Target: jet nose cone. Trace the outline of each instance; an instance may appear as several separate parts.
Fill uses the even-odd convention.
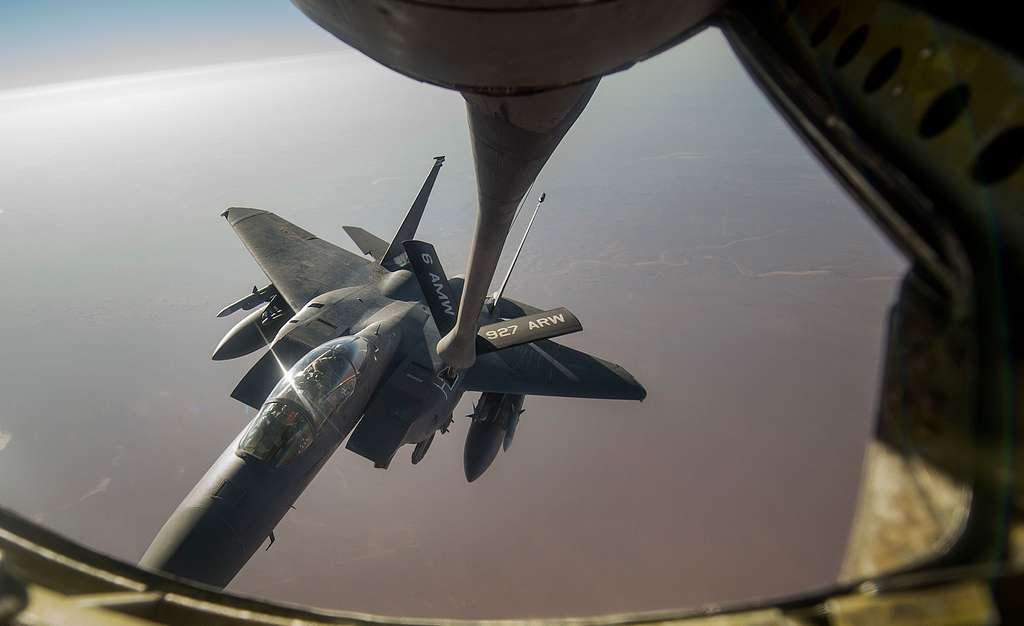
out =
[[[267,475],[257,472],[235,453],[237,442],[232,443],[171,515],[144,554],[140,562],[141,566],[212,585],[222,587],[229,582],[258,548],[279,518],[267,520],[255,519],[252,511],[270,509],[266,501],[248,497],[254,485],[266,483]]]
[[[219,587],[226,586],[250,556],[242,541],[231,525],[213,511],[196,507],[184,507],[177,510],[165,524],[140,560],[141,566]]]

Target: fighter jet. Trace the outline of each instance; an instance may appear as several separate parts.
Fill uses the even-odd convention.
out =
[[[642,400],[647,392],[629,373],[618,365],[550,341],[554,337],[583,330],[577,318],[565,308],[544,310],[503,297],[504,283],[478,312],[477,358],[470,369],[454,369],[439,357],[435,348],[439,337],[455,325],[461,278],[448,280],[433,245],[413,239],[444,157],[438,157],[391,244],[358,227],[343,227],[367,258],[344,250],[265,210],[231,207],[222,214],[271,282],[222,310],[221,315],[255,309],[227,333],[213,353],[214,360],[233,358],[270,346],[232,392],[231,396],[259,411],[166,521],[142,558],[141,565],[216,586],[226,586],[265,541],[274,542],[274,528],[333,453],[347,439],[346,448],[386,469],[404,444],[412,447],[411,462],[422,461],[438,431],[447,433],[456,406],[466,392],[478,392],[464,451],[465,478],[473,482],[490,466],[500,449],[511,444],[527,395]]]

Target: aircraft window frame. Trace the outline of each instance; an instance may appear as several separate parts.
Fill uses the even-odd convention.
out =
[[[320,429],[304,408],[297,402],[284,398],[273,398],[266,403],[240,439],[235,453],[244,458],[252,458],[278,467],[299,456],[312,445]],[[283,415],[275,411],[280,407],[291,410],[296,419],[291,428],[281,428]],[[277,440],[269,446],[261,445],[266,443],[268,436],[276,436]],[[279,435],[283,434],[288,435],[282,439]]]
[[[235,453],[242,458],[252,458],[279,466],[298,456],[311,446],[326,424],[333,425],[330,421],[333,411],[354,395],[358,380],[358,372],[367,355],[366,343],[350,338],[339,338],[314,349],[297,362],[274,388],[258,414],[242,436]],[[289,436],[286,441],[273,444],[266,453],[258,454],[255,450],[266,437],[280,434],[279,414],[271,414],[279,405],[293,408],[308,427]],[[304,441],[296,441],[295,437],[304,432],[306,436]]]
[[[344,402],[354,394],[358,375],[358,370],[345,346],[334,346],[316,354],[314,358],[300,360],[271,396],[277,398],[292,398],[312,412],[314,421],[318,430],[328,421],[333,409]],[[323,378],[323,385],[313,376],[318,374]]]

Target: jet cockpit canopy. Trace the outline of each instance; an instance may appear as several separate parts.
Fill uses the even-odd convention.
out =
[[[366,358],[369,343],[364,338],[344,337],[327,342],[309,352],[287,372],[273,389],[257,415],[241,438],[237,451],[237,455],[280,465],[298,456],[311,445],[323,427],[335,427],[330,420],[341,405],[352,396],[356,388],[358,373]]]

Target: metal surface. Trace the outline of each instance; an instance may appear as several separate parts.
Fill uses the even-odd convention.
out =
[[[448,364],[457,369],[466,369],[473,364],[477,317],[488,291],[518,205],[557,146],[587,105],[598,85],[596,80],[569,87],[521,97],[493,97],[465,93],[478,186],[478,217],[465,276],[465,281],[455,328],[441,339],[437,347],[439,353]]]
[[[455,325],[456,295],[431,244],[412,240],[443,161],[439,156],[389,248],[378,263],[356,256],[267,211],[232,207],[222,214],[294,313],[271,340],[263,335],[259,310],[229,332],[215,353],[215,358],[241,354],[268,343],[271,347],[231,394],[260,412],[230,444],[164,524],[140,561],[143,566],[220,587],[227,585],[267,539],[273,544],[273,530],[330,457],[347,438],[346,448],[387,469],[401,446],[414,445],[414,462],[421,460],[437,431],[447,432],[454,408],[467,390],[488,391],[513,384],[548,395],[616,399],[642,399],[646,392],[623,368],[551,342],[547,339],[583,329],[568,309],[532,313],[506,321],[478,308],[473,314],[474,346],[489,358],[467,371],[452,371],[433,349],[440,334]],[[486,460],[473,463],[466,477],[473,481],[490,465],[502,443],[509,416],[503,414],[501,424],[483,415],[467,436],[467,457]],[[523,355],[525,351],[546,349],[546,369]],[[382,239],[357,230],[358,237],[374,249]],[[487,367],[501,352],[505,369]],[[494,429],[491,437],[479,437],[480,430]]]
[[[1019,444],[1020,303],[1021,257],[1024,252],[1020,208],[1022,196],[1021,147],[1006,142],[1020,127],[1024,87],[1021,59],[997,43],[946,20],[983,10],[966,4],[931,14],[928,7],[899,2],[867,1],[841,3],[734,3],[719,22],[742,61],[778,109],[913,264],[892,314],[875,444],[866,458],[865,479],[843,575],[855,578],[884,571],[927,571],[944,565],[1005,562],[1017,558],[1021,521]],[[895,492],[905,507],[927,512],[928,524],[920,524],[920,514],[893,515],[882,513]]]
[[[499,96],[529,94],[587,82],[623,69],[668,47],[699,26],[723,2],[719,0],[519,0],[311,0],[292,0],[293,4],[324,29],[381,64],[412,78],[462,92]]]
[[[602,626],[614,624],[681,624],[687,626],[833,626],[889,624],[893,626],[986,626],[1019,623],[1024,615],[1014,593],[1022,581],[1019,576],[981,572],[935,572],[933,580],[909,579],[834,588],[772,602],[750,603],[731,607],[711,606],[696,610],[666,611],[561,619],[470,621],[379,616],[334,610],[316,609],[258,600],[144,570],[97,553],[46,530],[4,509],[0,509],[0,623],[44,625],[71,624],[186,624],[227,626],[341,624],[428,626],[489,624],[572,624],[578,626]]]

